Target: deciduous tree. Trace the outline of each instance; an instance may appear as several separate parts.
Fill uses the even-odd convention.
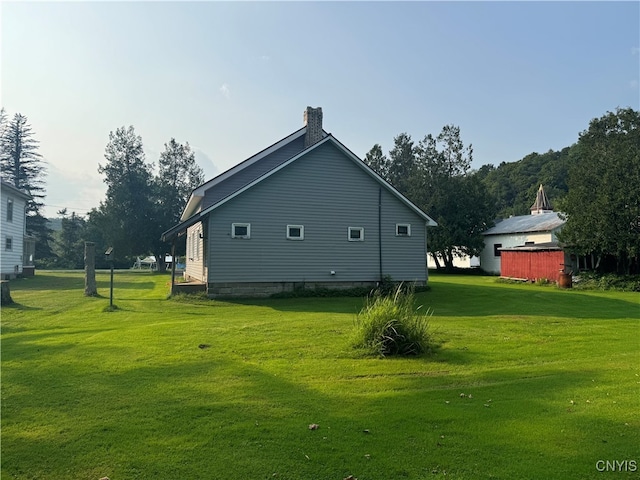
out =
[[[495,214],[495,202],[480,179],[471,175],[470,168],[473,157],[472,145],[465,146],[461,139],[459,127],[447,124],[437,136],[427,134],[416,146],[408,134],[403,133],[394,138],[394,147],[389,153],[387,168],[387,180],[429,215],[438,223],[438,227],[429,230],[428,239],[429,250],[438,266],[440,258],[448,270],[453,268],[454,257],[479,255],[484,243],[481,233],[491,225]],[[381,151],[376,145],[370,152],[369,160],[380,157]]]
[[[579,254],[590,254],[614,258],[618,272],[627,273],[640,268],[640,112],[629,108],[619,109],[591,121],[587,130],[582,132],[572,154],[576,156],[569,171],[568,185],[569,189],[566,199],[562,204],[562,211],[567,215],[567,222],[559,237]]]
[[[153,249],[160,269],[164,269],[164,255],[168,247],[160,238],[162,233],[172,226],[178,223],[192,191],[204,182],[204,174],[202,168],[196,163],[195,156],[188,143],[182,144],[172,138],[169,142],[165,144],[165,150],[160,154],[158,175],[155,179],[155,234],[153,244]]]
[[[420,184],[414,194],[420,206],[438,223],[438,227],[429,230],[429,250],[437,266],[440,267],[439,260],[443,261],[445,269],[452,270],[455,257],[479,255],[484,243],[482,232],[490,226],[495,214],[494,202],[482,182],[470,174],[473,152],[471,145],[465,147],[461,139],[459,126],[445,125],[437,138],[428,133],[419,144],[417,150],[417,162],[421,176]]]

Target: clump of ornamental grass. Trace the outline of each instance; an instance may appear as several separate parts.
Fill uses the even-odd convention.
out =
[[[355,322],[356,326],[352,341],[354,348],[362,349],[374,355],[387,356],[397,355],[404,356],[413,356],[431,352],[431,336],[429,330],[429,323],[430,311],[422,309],[422,305],[414,307],[415,300],[414,289],[405,287],[401,284],[396,287],[395,291],[388,295],[375,294],[368,298],[367,302],[358,315]]]

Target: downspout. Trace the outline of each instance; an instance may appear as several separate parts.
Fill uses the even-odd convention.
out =
[[[381,219],[382,215],[382,189],[383,188],[379,187],[378,212],[378,226],[379,254],[379,279],[382,284],[383,281],[383,277],[382,254],[382,223]]]
[[[425,223],[425,234],[424,239],[425,237],[424,245],[425,259],[426,281],[427,285],[429,282],[429,278],[428,257],[429,254],[428,249],[428,237],[427,239],[428,231],[428,223],[429,222]]]
[[[172,240],[172,244],[171,253],[172,257],[171,274],[171,286],[170,295],[173,296],[175,292],[174,290],[175,284],[175,280],[176,260],[176,240],[177,236],[174,236]]]

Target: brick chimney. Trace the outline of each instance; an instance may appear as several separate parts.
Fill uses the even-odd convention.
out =
[[[323,116],[321,107],[315,108],[308,106],[304,112],[303,118],[304,124],[307,128],[304,141],[304,147],[306,148],[315,143],[323,138],[322,120]]]

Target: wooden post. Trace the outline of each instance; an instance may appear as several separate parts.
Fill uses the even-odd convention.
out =
[[[85,266],[85,285],[84,296],[97,296],[97,289],[95,271],[95,242],[85,242],[85,252],[84,256]]]
[[[0,304],[5,305],[11,304],[14,302],[13,301],[10,294],[10,286],[9,281],[3,280],[0,282],[1,292],[1,300]]]

